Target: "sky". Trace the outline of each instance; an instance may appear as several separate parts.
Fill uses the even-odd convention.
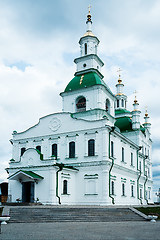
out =
[[[80,56],[80,50],[78,42],[86,30],[86,18],[88,11],[88,7],[91,3],[92,25],[92,31],[99,38],[100,42],[98,50],[98,54],[105,64],[102,70],[104,76],[104,80],[115,94],[115,85],[118,79],[118,68],[122,68],[121,77],[125,86],[124,91],[128,98],[128,110],[132,110],[132,105],[134,98],[134,91],[137,90],[137,97],[141,114],[141,122],[144,122],[145,107],[147,106],[152,126],[151,135],[153,142],[153,153],[152,151],[154,190],[154,196],[160,185],[160,93],[160,18],[159,14],[160,10],[160,0],[83,0],[79,1],[75,0],[60,0],[56,1],[50,0],[0,0],[0,117],[0,182],[7,180],[7,174],[5,170],[9,161],[12,157],[12,147],[9,141],[12,137],[12,131],[21,132],[38,123],[39,118],[48,114],[61,111],[62,107],[61,97],[59,95],[65,88],[69,81],[73,78],[76,68],[73,59]]]

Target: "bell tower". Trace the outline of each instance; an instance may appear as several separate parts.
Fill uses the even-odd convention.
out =
[[[108,124],[114,124],[114,114],[115,116],[114,106],[115,96],[109,88],[107,84],[103,80],[103,76],[101,72],[101,68],[104,64],[97,54],[97,49],[100,41],[92,32],[92,18],[89,7],[86,24],[86,30],[85,34],[81,37],[79,41],[80,47],[80,56],[74,60],[76,67],[76,71],[72,80],[68,84],[65,89],[61,94],[63,101],[63,112],[72,112],[72,117],[81,118],[87,120],[95,120],[104,119],[108,120]]]
[[[127,107],[126,105],[127,101],[127,97],[123,92],[124,84],[122,82],[120,73],[121,69],[119,67],[118,73],[119,71],[119,77],[117,85],[116,83],[117,92],[116,96],[115,109],[117,110],[122,109],[126,109]]]
[[[86,27],[87,25],[86,32],[79,40],[80,48],[80,57],[77,58],[73,61],[76,63],[77,67],[75,75],[78,75],[91,71],[91,70],[96,72],[102,79],[103,77],[103,75],[101,73],[101,68],[104,64],[97,54],[97,49],[100,41],[99,40],[93,33],[92,30],[92,22],[91,17],[90,8],[89,6],[89,11],[87,16]]]

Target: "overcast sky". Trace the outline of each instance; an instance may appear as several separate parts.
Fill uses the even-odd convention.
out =
[[[12,137],[13,130],[20,132],[37,123],[40,117],[54,112],[61,111],[61,98],[59,94],[73,77],[76,69],[73,60],[80,55],[80,51],[78,42],[80,38],[86,32],[86,17],[88,10],[88,4],[92,5],[91,11],[93,24],[92,28],[95,35],[99,38],[100,42],[98,53],[105,64],[102,71],[105,81],[114,93],[118,77],[117,69],[120,67],[123,71],[121,73],[123,81],[125,85],[125,92],[128,96],[128,110],[132,110],[132,105],[134,97],[133,91],[137,90],[137,95],[140,106],[142,124],[145,111],[145,106],[148,106],[148,110],[152,127],[153,151],[153,166],[154,188],[156,191],[160,186],[160,74],[160,0],[83,0],[79,1],[75,0],[60,0],[56,1],[50,0],[0,0],[0,117],[0,182],[7,180],[7,175],[4,169],[8,166],[8,162],[12,155],[12,149],[9,141]]]

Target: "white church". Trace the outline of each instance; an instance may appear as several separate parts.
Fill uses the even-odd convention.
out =
[[[65,89],[61,94],[63,105],[62,112],[48,115],[41,118],[37,124],[22,132],[13,131],[13,138],[10,140],[13,147],[12,158],[7,169],[9,182],[9,193],[12,202],[40,202],[44,204],[107,205],[135,205],[153,203],[152,194],[152,162],[151,158],[152,146],[149,118],[147,110],[144,117],[144,122],[140,124],[140,113],[138,100],[135,98],[131,112],[127,108],[127,97],[123,92],[124,85],[120,75],[116,86],[116,94],[112,93],[109,87],[105,82],[101,70],[104,64],[98,55],[97,50],[99,44],[99,40],[93,33],[91,28],[92,24],[90,11],[89,11],[86,24],[87,28],[86,33],[79,39],[80,49],[80,56],[74,60],[77,67],[74,77],[68,84]]]

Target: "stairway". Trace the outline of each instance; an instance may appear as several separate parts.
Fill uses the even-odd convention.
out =
[[[112,222],[133,221],[142,221],[145,219],[133,212],[128,208],[118,208],[94,207],[96,208],[90,207],[80,208],[66,207],[62,207],[58,208],[54,207],[18,207],[14,208],[10,208],[10,222],[18,223],[22,223],[55,222]]]

